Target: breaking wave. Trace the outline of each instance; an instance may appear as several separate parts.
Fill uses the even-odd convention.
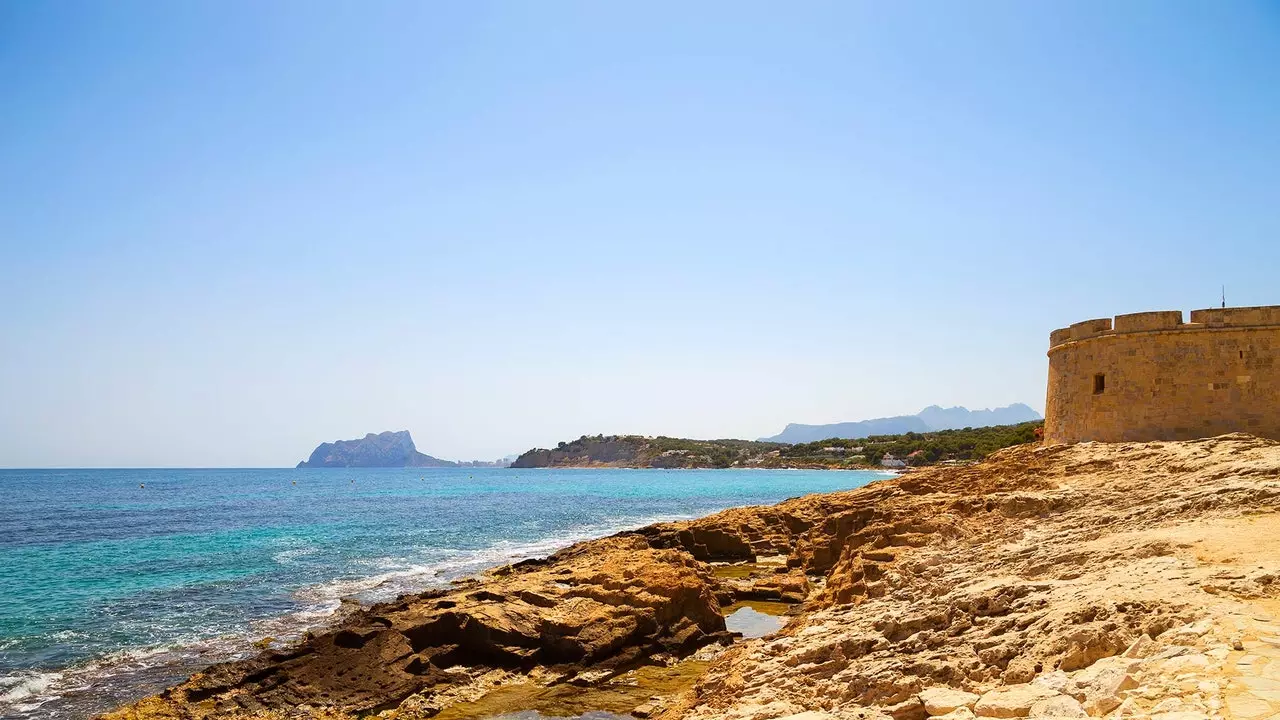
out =
[[[212,637],[197,637],[185,642],[127,649],[72,667],[51,671],[34,671],[0,677],[0,720],[33,720],[37,718],[75,718],[97,713],[156,691],[209,664],[252,656],[254,642],[268,636],[281,643],[297,639],[306,631],[324,626],[346,600],[367,604],[391,600],[404,594],[426,590],[492,567],[547,555],[578,542],[652,524],[695,517],[688,514],[668,514],[649,517],[624,517],[576,527],[565,532],[529,542],[497,541],[480,549],[425,548],[414,557],[394,556],[367,558],[352,564],[381,572],[339,578],[300,588],[292,593],[298,608],[282,616],[249,622],[245,632]],[[302,546],[274,554],[274,559],[281,564],[318,551]]]

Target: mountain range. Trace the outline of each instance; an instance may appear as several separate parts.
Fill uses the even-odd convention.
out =
[[[759,438],[762,442],[803,443],[832,438],[861,438],[873,435],[890,435],[911,432],[927,432],[939,430],[1014,424],[1042,419],[1041,415],[1024,403],[1015,403],[1008,406],[992,409],[970,410],[961,406],[946,408],[934,405],[925,408],[917,414],[869,419],[861,421],[816,425],[793,423],[787,425],[781,433],[771,437]]]

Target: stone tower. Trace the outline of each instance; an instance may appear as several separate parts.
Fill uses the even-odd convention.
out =
[[[1276,367],[1280,346],[1280,306],[1219,308],[1191,311],[1190,323],[1183,323],[1181,311],[1146,312],[1086,321],[1051,332],[1044,436],[1047,443],[1069,443],[1092,440],[1108,442],[1189,439],[1239,431],[1280,440],[1280,368]]]

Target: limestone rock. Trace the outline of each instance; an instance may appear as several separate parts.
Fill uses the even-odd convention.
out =
[[[1056,670],[1036,677],[1032,683],[1052,690],[1057,693],[1068,694],[1073,687],[1072,679],[1064,672],[1060,670]]]
[[[1030,709],[1029,716],[1033,718],[1077,718],[1088,717],[1088,714],[1080,703],[1072,697],[1061,695],[1035,702]]]
[[[651,700],[632,709],[630,714],[643,720],[654,716],[657,712],[660,706],[659,702]]]
[[[934,720],[972,720],[976,717],[971,708],[967,707],[960,707],[944,715],[934,716]]]
[[[298,463],[297,468],[393,467],[456,467],[458,463],[440,459],[418,452],[408,431],[386,432],[377,434],[369,433],[364,438],[321,443],[311,454],[307,460]]]
[[[159,698],[173,718],[225,717],[248,711],[286,710],[306,703],[352,714],[366,713],[423,693],[440,694],[471,683],[477,669],[528,670],[547,667],[590,684],[613,675],[611,668],[659,653],[688,654],[710,641],[727,637],[708,569],[682,552],[650,549],[639,536],[618,536],[574,546],[543,561],[528,561],[493,572],[485,583],[464,583],[453,590],[423,593],[355,612],[335,627],[285,651],[267,650],[254,659],[214,666]]]
[[[1006,684],[1016,684],[1030,682],[1035,678],[1037,673],[1036,664],[1033,658],[1027,657],[1018,657],[1010,661],[1001,677]]]
[[[1135,688],[1139,685],[1130,674],[1133,661],[1119,656],[1100,661],[1076,674],[1072,679],[1074,687],[1073,696],[1080,701],[1089,715],[1094,716],[1104,715],[1119,706],[1124,698],[1120,695],[1123,691]]]
[[[932,716],[939,716],[951,713],[959,708],[971,708],[979,699],[978,695],[949,687],[939,686],[922,690],[918,696],[928,714]]]
[[[997,688],[983,695],[972,708],[978,717],[1007,718],[1015,718],[1026,717],[1030,714],[1032,706],[1041,701],[1057,697],[1057,693],[1042,686],[1026,683]]]
[[[1128,658],[1139,659],[1148,657],[1155,652],[1156,644],[1149,635],[1143,634],[1123,653],[1123,657]]]
[[[825,699],[832,709],[898,710],[906,699],[934,686],[990,688],[1034,675],[1033,684],[1088,700],[1071,678],[1101,662],[1085,679],[1107,667],[1108,658],[1128,653],[1151,674],[1165,671],[1147,658],[1188,654],[1188,649],[1172,650],[1164,635],[1205,618],[1205,598],[1230,598],[1228,590],[1210,597],[1199,587],[1219,569],[1188,549],[1209,531],[1213,542],[1228,548],[1247,529],[1223,525],[1224,519],[1246,513],[1264,520],[1280,511],[1280,444],[1243,435],[1186,442],[1024,447],[1002,450],[980,465],[963,468],[929,468],[849,492],[795,499],[768,508],[731,510],[697,521],[659,525],[641,531],[653,545],[682,548],[705,560],[786,555],[788,568],[824,580],[784,631],[771,641],[727,652],[689,694],[676,700],[662,720],[719,720],[739,707],[773,697]],[[1101,688],[1086,682],[1095,713],[1116,701]],[[1127,708],[1139,712],[1180,687],[1162,682],[1151,686],[1158,697]],[[1203,646],[1230,641],[1185,632]],[[1275,574],[1277,567],[1248,567],[1245,576]]]
[[[1111,716],[1117,718],[1131,718],[1145,715],[1134,698],[1128,697],[1113,711]]]
[[[811,585],[807,576],[802,571],[776,572],[765,570],[745,578],[729,580],[725,583],[726,589],[731,591],[732,600],[775,600],[796,603],[804,601],[811,591]]]

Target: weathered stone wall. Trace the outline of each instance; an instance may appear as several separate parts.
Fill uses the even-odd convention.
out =
[[[1280,371],[1275,360],[1280,353],[1280,306],[1253,308],[1220,308],[1192,311],[1190,323],[1183,323],[1181,311],[1148,312],[1082,322],[1051,332],[1045,430],[1045,442],[1177,440],[1197,438],[1238,431],[1280,440]]]

